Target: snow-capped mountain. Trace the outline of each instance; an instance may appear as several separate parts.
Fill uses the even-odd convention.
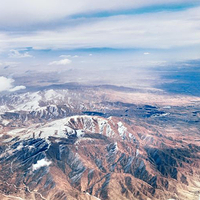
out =
[[[200,163],[198,133],[198,111],[195,115],[195,105],[189,110],[179,106],[148,105],[113,101],[107,97],[98,94],[91,88],[87,91],[49,90],[2,96],[0,100],[1,117],[0,142],[0,199],[31,199],[36,200],[45,199],[50,200],[81,199],[85,200],[94,199],[140,199],[145,200],[153,199],[157,200],[166,199],[198,199],[200,177],[198,176]],[[190,120],[184,122],[186,113]],[[180,128],[177,124],[182,123]],[[185,115],[180,115],[183,111]]]

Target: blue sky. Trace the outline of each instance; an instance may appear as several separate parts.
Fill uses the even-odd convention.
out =
[[[191,2],[177,3],[168,3],[170,4],[163,3],[165,4],[150,5],[142,7],[137,8],[121,9],[106,11],[100,11],[94,12],[84,13],[76,14],[69,17],[73,19],[84,18],[94,18],[109,17],[119,15],[134,15],[150,13],[161,12],[167,12],[165,11],[174,12],[186,10],[190,8],[193,8],[199,5],[197,2],[189,1]]]
[[[150,67],[167,65],[172,62],[180,62],[190,60],[200,60],[200,4],[199,0],[139,0],[132,1],[128,0],[98,0],[94,1],[90,0],[76,0],[72,1],[64,0],[8,0],[1,3],[0,12],[0,74],[6,76],[6,72],[13,74],[22,74],[28,70],[43,71],[47,71],[75,69],[100,70],[128,67],[138,68],[146,66]]]

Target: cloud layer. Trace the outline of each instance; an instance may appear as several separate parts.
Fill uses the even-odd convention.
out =
[[[123,9],[138,8],[148,6],[160,5],[177,4],[184,4],[191,3],[191,1],[185,0],[136,0],[132,1],[128,0],[109,0],[111,1],[103,0],[95,0],[97,1],[89,0],[75,0],[71,1],[67,0],[18,0],[16,3],[16,0],[7,0],[1,2],[0,13],[0,26],[20,26],[29,24],[29,25],[49,22],[65,18],[72,15],[84,13],[92,13],[100,11],[107,11]],[[198,0],[193,0],[192,3],[198,2]]]
[[[72,61],[66,58],[67,59],[64,59],[57,61],[50,62],[49,65],[67,65],[71,63]]]
[[[8,90],[11,92],[14,92],[20,90],[26,89],[26,87],[22,85],[21,86],[17,86]]]
[[[12,88],[12,85],[14,81],[15,80],[11,79],[1,76],[0,79],[0,92],[4,91],[9,90]]]
[[[89,21],[85,18],[84,22],[75,26],[65,27],[59,28],[55,30],[42,31],[37,31],[30,34],[19,35],[17,34],[8,35],[7,33],[0,34],[0,38],[2,47],[15,49],[19,47],[26,48],[24,47],[30,46],[36,49],[66,49],[89,48],[104,48],[102,47],[116,48],[172,48],[196,45],[200,45],[200,7],[196,7],[185,11],[168,13],[170,12],[163,12],[130,16],[116,16]],[[12,50],[10,56],[13,57],[30,57],[29,53],[20,53],[16,50]]]
[[[101,64],[102,68],[111,63],[111,54],[105,52],[109,49],[114,49],[116,54],[114,62],[118,62],[121,65],[134,65],[131,60],[142,59],[141,62],[159,63],[161,61],[170,61],[173,57],[177,60],[186,59],[198,59],[200,57],[197,53],[200,49],[200,4],[199,0],[138,0],[131,1],[129,0],[98,0],[94,1],[90,0],[76,0],[72,1],[66,0],[21,0],[17,1],[11,0],[3,1],[0,10],[0,60],[2,72],[6,72],[6,67],[9,72],[1,75],[8,76],[10,72],[20,73],[20,69],[26,68],[23,72],[36,70],[38,68],[43,71],[52,69],[57,70],[58,66],[70,65],[81,67],[89,67],[87,62],[91,62],[94,68]],[[124,53],[119,56],[120,51],[131,50],[134,55],[127,58]],[[106,59],[99,53],[98,49],[104,50],[105,55],[109,55]],[[4,63],[14,63],[19,62],[18,66],[5,66]],[[160,52],[164,52],[162,58],[160,58]],[[137,56],[142,51],[142,58]]]
[[[10,49],[9,57],[12,58],[28,58],[33,56],[31,55],[27,52],[21,53],[18,51],[14,49],[12,49],[11,51]]]
[[[5,78],[7,77],[0,76],[0,92],[4,91],[8,91],[13,92],[23,89],[27,89],[26,88],[25,86],[15,86],[15,87],[13,86],[14,80],[10,78]]]

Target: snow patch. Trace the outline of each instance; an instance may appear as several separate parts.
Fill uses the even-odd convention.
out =
[[[84,136],[85,134],[83,130],[78,130],[76,131],[77,133],[77,137],[79,138]]]
[[[122,139],[125,139],[126,133],[127,132],[127,128],[124,126],[122,122],[119,122],[117,123],[118,127],[118,132]]]
[[[119,143],[115,142],[115,151],[118,151],[118,144]]]
[[[42,98],[40,94],[38,93],[40,92],[35,92],[33,93],[26,93],[24,94],[20,97],[21,101],[16,109],[18,111],[35,111],[39,109],[40,109],[39,103]]]
[[[165,106],[162,108],[166,109],[170,109],[172,107],[170,106]]]
[[[67,125],[70,119],[71,118],[64,118],[66,119],[56,120],[54,121],[46,124],[41,127],[41,124],[36,124],[32,125],[27,129],[23,128],[19,129],[15,129],[8,132],[9,135],[14,137],[19,136],[23,141],[23,139],[34,138],[43,138],[48,139],[49,136],[52,136],[58,138],[68,138],[68,135],[71,135],[76,134],[78,138],[83,137],[85,133],[84,130],[75,130]],[[7,139],[10,140],[11,138]]]
[[[10,123],[8,120],[3,120],[2,123],[5,127],[6,126]]]
[[[2,105],[1,107],[0,105],[0,114],[4,114],[5,112],[9,111],[9,109],[6,105]]]
[[[136,149],[136,158],[139,154],[139,151],[140,150]]]
[[[16,149],[19,151],[20,150],[24,147],[22,143],[20,143],[17,147]]]
[[[86,194],[98,200],[102,200],[101,199],[96,197],[97,196],[90,195],[87,191]]]

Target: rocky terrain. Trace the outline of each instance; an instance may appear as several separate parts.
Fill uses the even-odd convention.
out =
[[[134,91],[110,87],[79,87],[81,88],[48,89],[14,94],[10,93],[1,95],[0,102],[0,199],[4,199],[59,200],[77,199],[82,200],[93,200],[97,199],[106,200],[130,199],[135,200],[183,200],[187,199],[194,200],[199,200],[200,192],[200,98],[184,96],[170,96],[157,91],[153,93],[141,93]]]

